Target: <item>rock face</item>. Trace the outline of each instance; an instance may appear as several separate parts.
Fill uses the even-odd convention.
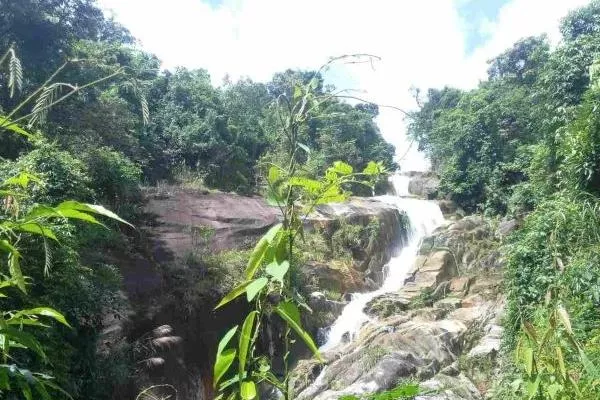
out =
[[[243,302],[231,305],[226,312],[214,313],[213,308],[228,287],[235,284],[235,276],[214,280],[224,287],[216,287],[206,284],[207,266],[195,261],[193,256],[200,250],[204,254],[213,255],[223,251],[248,250],[279,218],[279,209],[269,206],[261,197],[248,197],[223,193],[208,193],[171,186],[147,190],[143,224],[139,224],[131,253],[112,255],[115,265],[120,265],[124,283],[124,298],[130,305],[131,311],[127,318],[107,318],[101,343],[105,352],[135,340],[160,325],[171,325],[174,334],[182,338],[177,348],[165,355],[165,367],[159,370],[152,370],[151,379],[138,384],[147,387],[155,383],[167,381],[176,387],[180,398],[198,400],[211,399],[212,360],[219,338],[227,329],[238,323],[246,311]],[[309,262],[301,269],[308,278],[315,278],[318,286],[327,282],[336,287],[339,293],[367,290],[381,279],[383,267],[392,255],[392,251],[406,234],[403,217],[394,207],[376,201],[356,198],[345,204],[337,204],[319,208],[306,224],[306,231],[319,229],[332,237],[343,223],[366,226],[376,221],[378,227],[369,246],[352,252],[349,273],[343,273],[331,263]],[[340,313],[344,303],[327,299],[323,293],[313,293],[309,300],[315,309],[327,315],[328,320],[313,322],[313,329],[328,323]],[[123,392],[114,398],[134,398],[136,393]]]
[[[335,203],[319,206],[316,211],[310,217],[308,221],[312,227],[323,230],[326,236],[331,238],[340,227],[340,223],[355,225],[366,227],[375,222],[376,228],[375,235],[366,246],[353,248],[352,255],[354,269],[361,272],[363,276],[379,287],[383,281],[384,275],[383,268],[401,245],[402,243],[407,241],[408,222],[404,214],[400,213],[396,207],[373,199],[365,198],[351,198],[349,202],[343,203]]]
[[[374,319],[363,327],[357,339],[325,353],[325,365],[316,364],[314,360],[301,361],[294,374],[293,387],[299,399],[333,400],[349,394],[359,395],[392,389],[401,379],[418,378],[422,389],[430,389],[436,394],[420,395],[416,399],[425,400],[483,399],[488,388],[490,372],[494,367],[501,333],[499,323],[504,303],[499,291],[501,262],[496,255],[497,235],[491,224],[479,217],[469,217],[440,229],[423,243],[420,253],[403,288],[396,292],[377,297],[367,305],[366,310]]]
[[[433,173],[429,172],[423,173],[418,172],[414,172],[410,174],[410,178],[411,177],[408,188],[410,194],[424,198],[429,199],[434,199],[437,195],[440,181],[438,177]]]

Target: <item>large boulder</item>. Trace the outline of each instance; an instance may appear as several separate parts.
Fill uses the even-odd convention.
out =
[[[412,173],[409,183],[408,190],[410,194],[421,197],[427,199],[433,199],[437,197],[440,182],[438,177],[433,173],[428,172],[424,173]]]

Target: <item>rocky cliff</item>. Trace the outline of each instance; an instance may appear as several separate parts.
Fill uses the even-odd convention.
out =
[[[109,353],[124,347],[132,348],[136,371],[135,383],[124,388],[114,398],[128,398],[140,388],[162,383],[174,385],[181,399],[199,400],[212,398],[211,388],[212,364],[217,341],[225,330],[238,323],[247,306],[242,300],[223,312],[213,313],[213,308],[223,295],[239,282],[250,250],[262,234],[279,220],[278,209],[271,207],[260,197],[247,197],[224,193],[210,193],[170,186],[148,189],[145,193],[146,201],[137,235],[131,238],[131,252],[110,255],[121,268],[124,282],[123,298],[129,305],[129,315],[106,315],[100,351]],[[394,207],[368,199],[355,198],[346,203],[320,207],[306,223],[306,242],[302,243],[300,291],[306,295],[316,310],[314,315],[306,317],[306,324],[314,333],[334,320],[343,306],[346,293],[368,290],[381,283],[383,267],[406,235],[404,216]],[[146,351],[145,341],[153,340],[157,327],[168,326],[172,346]]]
[[[345,395],[360,395],[388,390],[405,381],[419,381],[422,393],[417,399],[484,399],[490,383],[488,378],[495,367],[502,329],[500,325],[504,300],[499,290],[502,262],[497,249],[499,241],[495,227],[482,218],[474,216],[465,218],[442,227],[421,243],[420,252],[403,287],[396,293],[386,294],[372,300],[365,310],[373,317],[372,321],[364,325],[357,339],[325,353],[325,364],[319,364],[312,360],[301,361],[296,370],[293,385],[299,399],[338,399]]]

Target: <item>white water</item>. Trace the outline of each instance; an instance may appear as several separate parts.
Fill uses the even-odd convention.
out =
[[[352,341],[357,335],[362,325],[372,319],[362,311],[369,301],[382,294],[398,291],[403,285],[407,274],[414,262],[422,239],[433,232],[433,230],[444,222],[443,216],[437,204],[430,201],[413,198],[403,197],[408,195],[408,186],[409,178],[401,175],[394,175],[390,180],[394,188],[395,195],[378,196],[378,200],[395,206],[407,214],[410,224],[408,243],[400,252],[398,256],[392,258],[386,266],[386,276],[382,285],[379,289],[372,292],[354,294],[351,301],[345,306],[341,314],[330,328],[327,341],[321,348],[322,351],[329,350],[341,343],[345,334]]]

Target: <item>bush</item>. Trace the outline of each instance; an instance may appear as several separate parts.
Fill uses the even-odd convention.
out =
[[[136,202],[140,200],[140,191],[139,186],[142,174],[141,168],[121,153],[113,150],[108,147],[102,147],[85,155],[84,158],[91,181],[99,200],[103,203],[109,204],[115,206],[126,203]]]

